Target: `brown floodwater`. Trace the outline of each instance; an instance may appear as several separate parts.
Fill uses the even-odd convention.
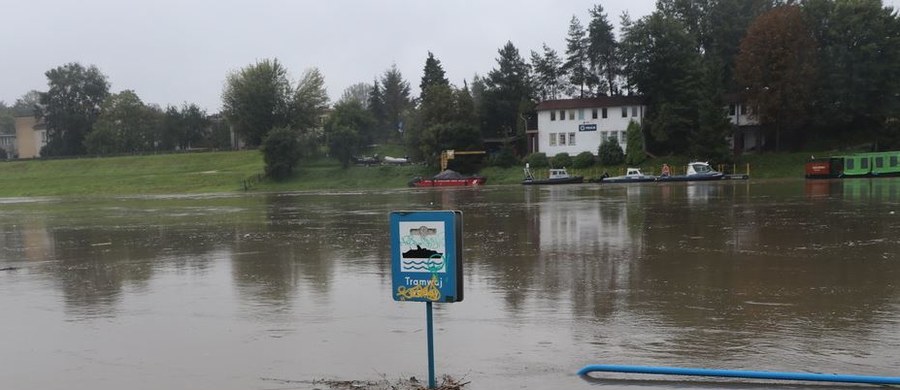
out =
[[[394,210],[456,209],[463,211],[465,301],[435,305],[436,372],[471,381],[470,389],[525,388],[533,389],[824,388],[820,385],[607,374],[586,381],[574,373],[585,364],[629,364],[896,376],[900,353],[900,179],[806,182],[802,180],[537,187],[493,186],[471,189],[402,189],[385,191],[202,195],[182,196],[0,199],[0,270],[0,325],[0,389],[311,389],[313,379],[427,378],[424,304],[392,301],[388,213]]]

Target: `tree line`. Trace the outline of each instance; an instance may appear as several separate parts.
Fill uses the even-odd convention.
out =
[[[635,20],[626,13],[619,17],[619,37],[601,5],[591,7],[586,25],[573,15],[561,54],[546,43],[526,59],[511,41],[499,48],[494,69],[456,85],[449,83],[439,59],[427,52],[417,97],[395,65],[371,81],[349,86],[338,101],[331,105],[324,88],[324,75],[317,69],[307,70],[297,83],[290,81],[289,72],[277,59],[260,60],[226,76],[221,116],[211,117],[194,105],[162,108],[143,103],[132,90],[110,95],[107,79],[96,67],[71,63],[47,72],[49,91],[39,93],[35,113],[46,122],[50,138],[45,155],[107,154],[226,146],[230,128],[250,147],[282,151],[281,144],[265,146],[270,134],[279,129],[279,138],[293,145],[286,166],[293,167],[297,159],[328,153],[345,165],[367,145],[378,143],[405,144],[409,158],[434,163],[443,149],[480,150],[487,139],[504,146],[495,156],[522,156],[526,123],[540,100],[641,94],[648,105],[642,128],[637,132],[646,153],[670,153],[725,160],[730,156],[728,141],[735,131],[728,119],[726,106],[740,102],[760,120],[765,150],[796,150],[858,145],[881,149],[900,147],[900,22],[897,12],[876,0],[658,0],[653,13]]]

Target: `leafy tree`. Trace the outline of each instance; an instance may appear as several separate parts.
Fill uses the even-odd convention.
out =
[[[329,149],[331,156],[335,158],[346,168],[350,164],[352,157],[360,151],[364,141],[362,129],[367,129],[373,127],[374,119],[370,112],[366,110],[358,101],[350,100],[335,105],[334,109],[325,124],[325,132]]]
[[[195,104],[185,104],[180,108],[173,106],[167,107],[163,115],[160,144],[159,147],[164,150],[185,150],[202,145],[205,141],[209,145],[210,129],[210,121],[205,111]]]
[[[516,157],[514,151],[511,147],[506,146],[501,148],[498,152],[494,154],[489,157],[489,161],[490,165],[504,168],[508,168],[514,165],[518,165],[520,161]]]
[[[372,92],[373,86],[366,83],[357,83],[345,89],[340,99],[338,100],[338,104],[343,103],[347,103],[353,101],[357,103],[363,108],[368,109],[370,102],[370,97]]]
[[[364,138],[370,139],[379,142],[386,140],[387,135],[390,131],[386,130],[388,121],[386,109],[384,101],[384,95],[379,85],[379,81],[376,79],[369,94],[368,103],[368,109],[374,120],[374,126],[370,135],[363,134]]]
[[[261,148],[264,158],[266,175],[274,180],[279,181],[289,178],[292,174],[294,169],[302,154],[302,147],[296,132],[285,127],[269,130]]]
[[[883,143],[884,127],[888,119],[897,117],[900,106],[900,69],[896,66],[900,61],[900,20],[894,10],[883,7],[881,1],[871,0],[860,1],[840,0],[812,0],[801,3],[807,21],[818,44],[818,88],[814,91],[813,110],[816,127],[824,130],[822,134],[846,142],[862,138],[869,139],[877,143]]]
[[[223,105],[223,113],[228,121],[233,127],[235,132],[242,137],[249,147],[259,146],[269,130],[275,128],[286,127],[291,123],[290,112],[292,90],[287,71],[277,59],[271,60],[265,59],[228,75],[225,84],[225,88],[222,95]]]
[[[549,160],[545,153],[541,152],[529,154],[526,158],[526,162],[533,168],[545,168],[550,166]]]
[[[557,168],[562,168],[567,167],[572,165],[572,159],[570,155],[565,152],[560,152],[550,159],[550,166]]]
[[[416,124],[408,134],[407,143],[416,155],[432,165],[436,163],[442,150],[452,149],[457,150],[466,150],[481,149],[481,141],[480,134],[473,119],[474,108],[468,89],[458,90],[448,85],[439,83],[425,87],[427,90],[421,103]],[[458,169],[465,171],[474,169],[471,165],[461,169],[458,162],[454,162]]]
[[[586,33],[578,18],[574,16],[571,18],[567,39],[566,60],[562,67],[562,71],[567,75],[572,88],[570,95],[577,91],[579,97],[585,98],[585,87],[590,92],[593,81],[589,72],[588,43],[586,37]]]
[[[303,132],[308,132],[321,127],[321,120],[327,109],[329,100],[324,84],[324,77],[317,68],[313,68],[306,71],[295,89],[292,104],[292,127]]]
[[[445,72],[442,67],[440,61],[435,58],[433,54],[429,50],[423,72],[423,76],[420,85],[420,101],[425,101],[429,99],[427,94],[431,86],[449,86],[449,82],[445,76]]]
[[[562,93],[564,82],[562,78],[562,61],[558,56],[556,51],[549,47],[544,42],[543,47],[543,55],[531,50],[531,66],[534,72],[534,78],[533,78],[535,94],[541,100],[549,100],[558,99]]]
[[[640,126],[636,121],[630,121],[626,131],[627,145],[627,149],[625,159],[626,164],[633,166],[639,165],[646,160],[646,154],[644,150],[643,134]]]
[[[20,97],[11,108],[13,116],[35,116],[39,111],[41,103],[41,92],[35,90],[31,90]]]
[[[812,104],[814,81],[816,77],[816,43],[798,6],[779,6],[765,13],[752,22],[742,42],[736,70],[739,83],[744,87],[747,102],[754,110],[762,124],[774,129],[775,150],[780,150],[783,137],[795,147],[801,144],[804,136],[801,132]]]
[[[596,81],[597,95],[615,95],[619,93],[615,82],[619,72],[619,61],[617,51],[617,43],[613,32],[613,28],[602,8],[599,4],[590,9],[591,19],[587,28],[587,56],[592,76]]]
[[[105,75],[94,65],[85,67],[78,63],[71,63],[49,70],[45,74],[48,79],[48,92],[40,94],[40,105],[36,113],[47,124],[48,143],[40,154],[44,156],[77,155],[85,153],[84,139],[92,130],[95,122],[100,113],[101,105],[109,94],[109,84]]]
[[[93,130],[85,139],[84,143],[88,153],[97,155],[119,153],[134,153],[153,150],[155,145],[155,121],[151,111],[132,90],[127,90],[111,95],[104,101],[101,111]]]
[[[498,67],[491,70],[485,80],[485,88],[482,98],[484,121],[482,131],[483,137],[504,137],[525,132],[521,116],[530,111],[531,95],[530,70],[518,50],[510,41],[498,51],[500,56],[497,60]]]
[[[579,153],[574,159],[573,162],[573,167],[581,169],[590,167],[594,165],[595,161],[594,155],[590,152],[587,151]]]
[[[386,126],[384,129],[383,140],[395,142],[401,140],[401,132],[403,129],[403,118],[404,114],[412,105],[410,98],[410,87],[408,82],[404,80],[401,73],[395,63],[390,69],[385,72],[381,80],[381,84],[383,88],[382,94],[383,98]]]
[[[627,80],[631,88],[636,89],[645,96],[649,108],[643,124],[649,129],[647,147],[661,152],[687,153],[689,134],[698,126],[699,112],[699,103],[704,93],[701,82],[702,72],[700,54],[696,51],[695,42],[678,21],[656,12],[628,25],[621,44]]]
[[[3,101],[0,101],[0,134],[15,134],[15,119],[12,108],[7,106]]]
[[[608,138],[602,142],[598,150],[598,157],[600,164],[605,166],[622,164],[625,158],[624,153],[616,138]]]

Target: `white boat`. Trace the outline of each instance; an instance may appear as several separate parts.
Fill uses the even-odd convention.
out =
[[[602,183],[628,183],[651,182],[657,180],[657,176],[643,174],[639,168],[627,168],[625,175],[610,177],[605,174],[595,181]]]

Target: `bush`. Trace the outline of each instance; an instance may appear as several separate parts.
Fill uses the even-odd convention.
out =
[[[568,167],[572,165],[572,159],[568,153],[563,152],[558,154],[551,158],[550,163],[553,168],[559,168]]]
[[[624,163],[624,153],[617,139],[611,138],[603,142],[599,147],[598,154],[600,163],[605,166],[612,165],[618,165]]]
[[[266,175],[274,180],[279,181],[290,177],[297,162],[301,155],[301,146],[296,133],[288,128],[280,128],[271,130],[263,142],[261,149],[264,156]]]
[[[513,152],[512,148],[508,147],[503,147],[498,153],[494,154],[489,157],[489,164],[493,166],[508,168],[514,165],[519,165],[520,161],[516,157]]]
[[[588,168],[594,165],[595,161],[594,155],[590,152],[585,151],[580,153],[574,158],[573,165],[574,168]]]
[[[533,168],[544,168],[549,167],[549,161],[545,153],[541,152],[533,153],[526,158],[526,162]]]
[[[646,155],[643,149],[643,135],[640,127],[636,122],[631,121],[628,126],[626,131],[627,143],[626,163],[631,166],[637,166],[646,160]]]

